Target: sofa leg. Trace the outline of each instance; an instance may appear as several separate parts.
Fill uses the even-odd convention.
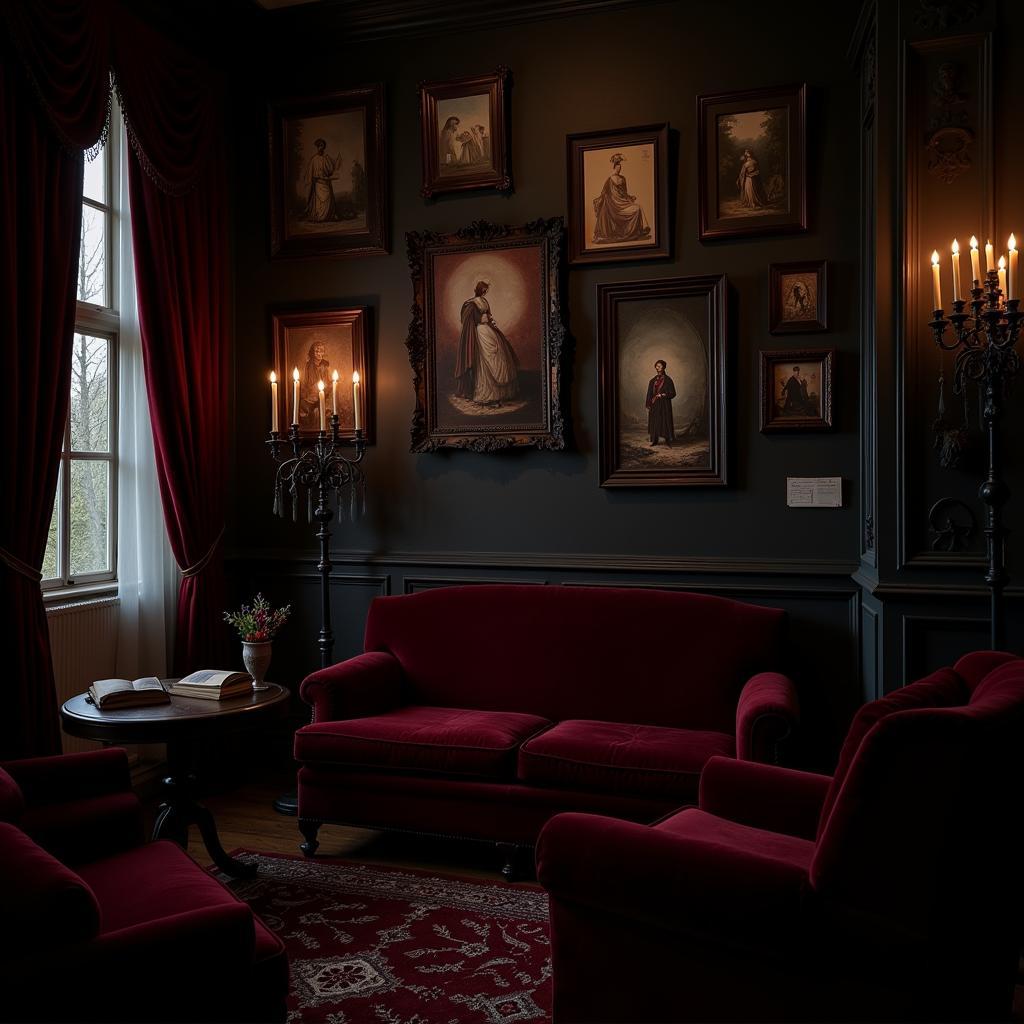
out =
[[[300,844],[300,848],[306,857],[313,857],[318,849],[319,843],[317,837],[320,826],[320,823],[312,820],[300,819],[298,823],[300,831],[306,841]]]
[[[514,882],[530,877],[532,865],[530,858],[532,847],[509,843],[497,843],[497,848],[503,862],[501,873],[506,882]]]

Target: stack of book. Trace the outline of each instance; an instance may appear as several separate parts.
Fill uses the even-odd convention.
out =
[[[252,679],[246,672],[234,672],[215,670],[197,670],[169,686],[169,691],[172,695],[214,700],[221,700],[252,692]]]

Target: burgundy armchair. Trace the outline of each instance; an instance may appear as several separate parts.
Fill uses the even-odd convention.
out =
[[[1024,758],[1024,661],[1008,654],[981,651],[860,709],[851,725],[833,778],[720,757],[709,761],[702,776],[698,807],[681,810],[651,827],[588,814],[568,813],[553,817],[538,838],[538,878],[550,893],[555,1024],[639,1021],[1009,1020],[1018,961],[1021,914],[1021,804]]]
[[[85,753],[8,762],[0,766],[0,901],[4,911],[0,933],[0,1020],[95,1021],[284,1021],[289,968],[282,942],[239,900],[173,842],[145,843],[141,807],[132,790],[126,752],[108,749]]]

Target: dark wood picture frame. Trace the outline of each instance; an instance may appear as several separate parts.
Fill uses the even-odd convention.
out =
[[[423,185],[420,194],[429,199],[441,194],[482,189],[493,189],[500,192],[511,192],[513,187],[511,170],[509,124],[509,105],[511,73],[508,67],[500,66],[493,73],[438,82],[423,82],[419,86]],[[488,97],[489,137],[489,162],[478,170],[468,170],[464,173],[442,174],[438,102],[485,93]]]
[[[565,447],[563,415],[561,409],[561,359],[565,335],[560,288],[564,225],[561,217],[514,227],[479,221],[454,233],[412,232],[406,235],[413,288],[413,315],[407,342],[414,379],[416,403],[411,430],[411,452],[431,452],[446,449],[468,449],[479,452],[491,452],[520,446],[559,451]],[[514,413],[483,417],[477,422],[442,423],[438,407],[443,398],[453,405],[454,377],[439,372],[437,319],[442,313],[442,301],[437,295],[437,268],[459,263],[451,258],[469,254],[496,254],[498,263],[504,255],[511,260],[527,259],[536,262],[535,294],[523,303],[532,302],[531,331],[536,331],[538,359],[535,391],[528,394],[528,409],[536,412],[535,419],[516,419]],[[505,310],[495,309],[496,320],[501,322]],[[460,293],[454,299],[473,299]],[[536,259],[527,252],[532,249],[537,249]],[[465,324],[465,301],[461,315]],[[451,330],[443,331],[447,341]]]
[[[827,432],[833,430],[833,400],[835,348],[760,351],[760,429],[762,433]],[[776,386],[775,367],[791,368],[808,364],[819,365],[821,369],[818,396],[819,414],[798,411],[783,415],[778,408],[783,399]],[[794,404],[800,401],[800,394],[794,390]]]
[[[828,331],[827,260],[815,260],[769,264],[769,331],[773,334],[808,333]],[[816,280],[813,315],[804,315],[793,307],[801,302],[799,296],[792,302],[788,301],[784,291],[786,276],[798,275],[814,275]]]
[[[610,130],[569,134],[567,138],[567,176],[568,252],[570,266],[670,258],[672,249],[669,191],[669,123]],[[595,196],[586,194],[584,161],[587,152],[597,150],[614,151],[621,147],[640,145],[649,143],[654,149],[653,167],[655,179],[653,189],[654,208],[644,211],[655,236],[653,242],[598,248],[588,241],[587,212],[592,208]],[[628,188],[633,169],[625,175]]]
[[[389,252],[388,218],[388,182],[384,90],[382,83],[314,97],[277,100],[269,105],[270,250],[272,258],[305,257],[343,257],[385,254]],[[300,122],[308,118],[342,115],[359,111],[363,112],[363,141],[365,203],[365,230],[344,229],[345,218],[330,217],[326,222],[339,224],[337,231],[319,229],[308,233],[291,231],[289,225],[297,221],[297,197],[294,187],[296,166],[311,159],[308,151],[301,155],[287,152],[286,122]],[[355,181],[353,177],[353,190],[348,193],[350,204],[363,201],[354,199]]]
[[[270,325],[274,343],[274,364],[278,379],[278,419],[282,436],[288,433],[292,422],[293,368],[300,370],[300,406],[303,401],[303,388],[309,351],[319,335],[325,342],[335,368],[339,369],[339,433],[343,438],[354,439],[354,414],[348,415],[353,390],[352,371],[359,371],[361,382],[359,391],[361,424],[365,441],[371,445],[375,441],[374,405],[374,381],[367,371],[370,364],[370,308],[365,306],[328,307],[321,305],[314,308],[279,308],[270,311]],[[347,361],[338,360],[336,348],[345,346],[344,338],[331,337],[330,331],[350,329],[349,357]],[[317,435],[319,424],[300,423],[300,436],[305,440],[313,440]],[[332,410],[331,378],[328,369],[325,385],[328,426]],[[300,330],[306,337],[293,337]]]
[[[697,116],[699,219],[699,237],[701,241],[772,234],[807,231],[806,144],[806,84],[697,96]],[[785,159],[777,158],[774,166],[764,162],[765,153],[757,160],[758,181],[765,181],[759,198],[771,203],[774,212],[762,212],[745,216],[738,213],[722,214],[723,203],[729,202],[731,206],[742,205],[739,200],[740,165],[736,163],[737,192],[731,201],[721,192],[720,180],[726,173],[719,150],[719,117],[747,114],[774,109],[786,109],[787,138]],[[769,199],[776,196],[778,187],[774,182],[780,182],[785,198]]]
[[[597,290],[599,367],[600,475],[602,487],[645,487],[724,486],[728,483],[727,392],[727,278],[723,275],[624,282],[599,285]],[[620,309],[627,303],[644,303],[656,310],[660,301],[689,298],[703,299],[700,324],[691,321],[691,328],[698,334],[703,345],[706,378],[705,405],[699,414],[707,437],[708,456],[705,465],[681,466],[623,466],[621,454],[622,420],[620,405]]]

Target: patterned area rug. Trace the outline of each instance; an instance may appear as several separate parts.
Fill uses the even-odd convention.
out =
[[[550,1020],[551,972],[546,893],[531,886],[463,880],[424,872],[391,869],[326,858],[309,861],[299,857],[242,852],[238,858],[259,863],[259,875],[250,881],[220,878],[279,934],[287,946],[291,971],[289,1022],[322,1022],[334,1024],[502,1024]]]

